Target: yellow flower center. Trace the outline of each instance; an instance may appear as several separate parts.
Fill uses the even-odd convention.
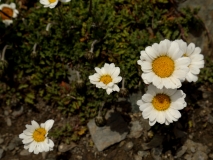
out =
[[[49,0],[50,3],[52,3],[56,2],[56,0]]]
[[[4,7],[2,8],[2,12],[0,12],[0,16],[2,20],[10,20],[11,18],[9,18],[13,16],[13,9],[7,7]],[[2,13],[3,12],[3,13]]]
[[[153,61],[152,66],[152,68],[155,74],[162,78],[169,77],[173,72],[175,67],[174,62],[170,57],[166,56],[161,56],[157,58]]]
[[[108,83],[112,82],[112,79],[110,75],[104,75],[100,77],[100,81],[107,85]]]
[[[165,94],[158,94],[153,98],[152,103],[153,105],[156,110],[161,111],[167,110],[170,106],[171,101],[169,96]]]
[[[33,134],[33,139],[37,142],[43,142],[45,140],[46,130],[43,128],[39,128],[35,130]]]

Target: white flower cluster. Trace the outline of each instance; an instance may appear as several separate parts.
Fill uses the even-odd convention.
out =
[[[188,44],[182,40],[170,41],[166,39],[158,43],[160,44],[155,43],[151,46],[146,47],[144,51],[141,51],[140,61],[138,59],[138,64],[140,65],[143,72],[141,76],[144,82],[149,85],[147,93],[142,96],[141,100],[138,100],[137,102],[144,118],[149,120],[149,124],[152,126],[157,122],[161,124],[165,123],[167,125],[173,122],[178,120],[181,116],[180,112],[178,111],[186,107],[186,102],[184,101],[185,95],[182,91],[176,89],[181,87],[183,81],[194,82],[198,81],[198,74],[200,73],[200,69],[204,67],[204,58],[202,54],[200,54],[201,50],[199,47],[195,47],[193,43]]]

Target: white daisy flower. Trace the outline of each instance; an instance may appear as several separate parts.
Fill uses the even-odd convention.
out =
[[[140,66],[141,64],[141,68],[143,72],[141,77],[147,85],[148,84],[153,83],[157,88],[161,89],[164,87],[173,89],[181,87],[181,83],[185,78],[185,77],[189,70],[188,66],[191,60],[187,57],[182,57],[183,53],[180,49],[178,43],[176,42],[172,42],[166,39],[162,41],[159,44],[155,43],[151,46],[145,47],[145,51],[141,51],[141,53],[140,60],[137,61]]]
[[[183,57],[189,57],[191,61],[189,65],[188,64],[189,70],[189,71],[186,76],[186,80],[189,82],[196,82],[198,80],[198,76],[196,76],[200,73],[200,69],[204,67],[204,57],[201,53],[200,55],[201,49],[199,47],[195,47],[195,45],[194,43],[190,43],[187,47],[187,43],[182,40],[175,40],[179,45],[180,49],[184,52]]]
[[[47,152],[53,150],[54,144],[52,140],[47,137],[48,133],[48,131],[52,128],[54,121],[55,120],[48,120],[44,123],[40,123],[42,124],[40,126],[35,120],[31,121],[32,125],[26,125],[26,127],[27,129],[23,131],[23,133],[19,135],[19,138],[23,139],[22,141],[25,149],[29,149],[29,152],[34,152],[34,154],[38,154],[40,152]]]
[[[186,107],[186,103],[184,99],[185,98],[185,94],[182,90],[172,89],[168,89],[164,88],[162,89],[158,89],[154,86],[149,84],[148,88],[147,93],[142,96],[142,99],[137,101],[137,105],[139,105],[139,109],[142,111],[142,115],[144,119],[148,119],[149,117],[149,122],[150,126],[152,126],[157,122],[161,124],[166,123],[164,124],[168,125],[174,121],[177,121],[181,116],[180,112],[177,110],[180,110]]]
[[[52,8],[56,8],[54,7],[58,4],[59,0],[40,0],[40,3],[44,5],[44,7],[48,7],[52,9]]]
[[[1,17],[3,24],[4,22],[6,26],[8,26],[13,23],[13,19],[11,18],[16,18],[19,12],[16,8],[16,4],[14,3],[10,3],[10,5],[6,4],[1,4],[0,6],[0,10],[3,12],[0,12],[0,19]]]
[[[96,73],[93,75],[89,76],[90,81],[91,83],[96,85],[97,89],[98,88],[106,89],[106,91],[108,95],[112,92],[115,91],[119,92],[120,90],[120,89],[116,83],[120,82],[122,79],[122,77],[118,76],[120,73],[120,69],[119,67],[115,67],[114,63],[108,64],[109,63],[105,63],[104,67],[101,68],[95,67]]]

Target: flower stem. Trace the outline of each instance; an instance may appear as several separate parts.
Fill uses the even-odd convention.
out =
[[[2,52],[1,56],[1,60],[5,60],[5,55],[6,49],[10,48],[10,46],[9,45],[5,45]]]

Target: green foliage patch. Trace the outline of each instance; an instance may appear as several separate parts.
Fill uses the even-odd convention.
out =
[[[176,4],[172,1],[166,0],[92,0],[88,1],[84,0],[73,0],[67,4],[59,3],[55,9],[44,8],[40,3],[34,3],[26,9],[18,7],[20,13],[11,26],[5,27],[3,23],[0,23],[0,48],[3,49],[5,45],[9,45],[11,49],[7,49],[5,56],[8,66],[4,67],[0,63],[0,72],[2,72],[0,82],[0,100],[3,105],[12,105],[14,98],[17,105],[26,104],[35,105],[37,98],[43,98],[47,103],[54,104],[67,117],[77,115],[80,120],[80,125],[85,125],[89,118],[96,116],[99,108],[103,102],[116,102],[120,94],[114,93],[107,95],[105,90],[99,89],[90,83],[88,77],[94,73],[94,67],[102,67],[104,63],[113,63],[121,69],[121,75],[125,80],[125,88],[131,93],[135,90],[139,89],[141,78],[141,70],[137,62],[140,56],[140,51],[152,44],[166,38],[172,40],[180,38],[186,38],[189,32],[189,28],[199,23],[195,16],[198,11],[197,9],[191,10],[188,8],[179,11]],[[75,133],[71,128],[65,127],[60,130]],[[58,136],[71,136],[61,132],[54,135]],[[74,74],[70,75],[67,69],[72,69]],[[80,78],[76,78],[75,72],[80,74]],[[82,134],[76,134],[78,136],[72,139],[77,139]]]

